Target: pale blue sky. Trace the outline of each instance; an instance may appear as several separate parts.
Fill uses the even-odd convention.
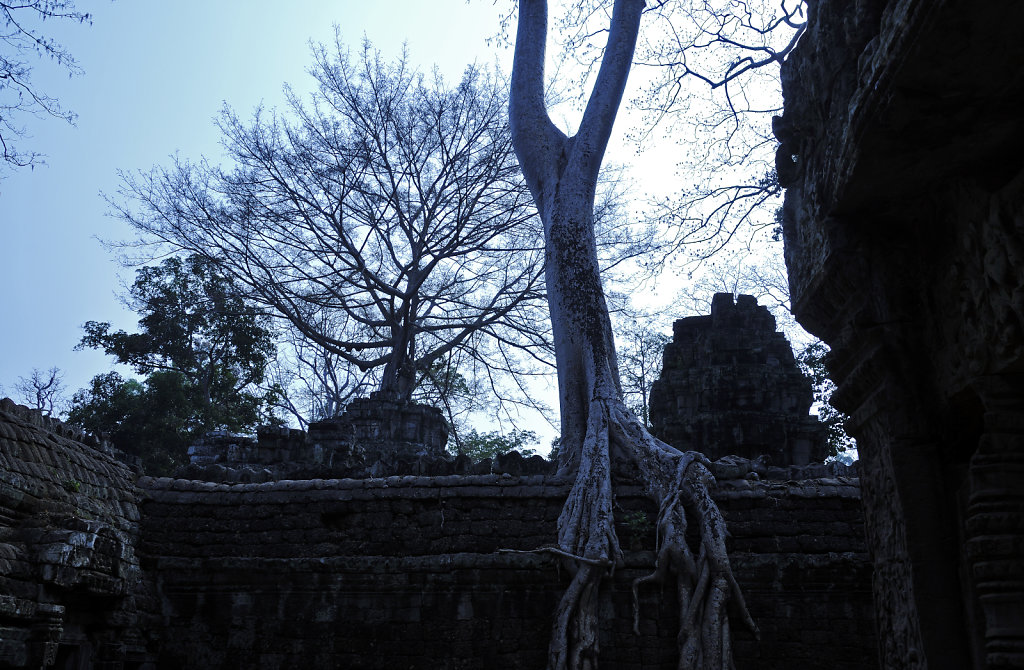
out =
[[[73,53],[86,73],[73,79],[43,62],[37,64],[34,83],[79,115],[74,128],[56,119],[23,119],[32,136],[24,146],[46,154],[47,164],[32,170],[8,171],[0,182],[0,395],[15,395],[13,384],[36,368],[60,367],[64,372],[67,395],[87,385],[92,376],[112,369],[112,360],[97,351],[73,351],[87,320],[107,321],[132,332],[138,318],[118,301],[135,273],[122,267],[97,239],[128,240],[134,233],[108,213],[109,207],[99,193],[115,194],[119,183],[116,170],[133,171],[168,163],[174,153],[188,159],[218,156],[220,135],[212,122],[225,101],[245,118],[259,103],[271,108],[283,104],[282,86],[287,81],[299,92],[309,89],[309,41],[332,42],[336,23],[346,43],[357,49],[365,33],[390,60],[407,41],[412,62],[425,71],[436,64],[449,80],[458,78],[468,63],[500,64],[507,73],[511,64],[511,50],[486,44],[498,31],[500,14],[512,5],[508,0],[401,0],[292,0],[284,3],[265,0],[80,0],[80,8],[94,13],[93,26],[47,21],[46,29]],[[673,141],[650,143],[641,156],[624,132],[639,121],[623,109],[609,151],[610,160],[630,163],[642,179],[644,192],[669,190],[679,183],[673,168],[684,149]],[[667,277],[643,293],[642,300],[669,302],[679,285]],[[555,429],[535,419],[527,427],[541,433],[545,449]],[[663,325],[684,314],[665,309]],[[568,127],[575,125],[571,114],[554,118]],[[549,404],[557,402],[548,388]]]
[[[55,119],[23,119],[31,135],[24,146],[45,154],[47,165],[6,174],[0,182],[0,393],[13,396],[13,382],[37,368],[61,367],[69,394],[112,366],[110,359],[98,351],[73,351],[86,320],[112,321],[116,327],[133,330],[138,317],[120,305],[121,283],[133,278],[95,238],[128,239],[132,232],[111,216],[99,192],[114,193],[118,185],[117,170],[150,169],[176,152],[187,158],[217,155],[219,136],[212,122],[224,100],[244,116],[258,104],[280,105],[285,81],[300,91],[308,87],[309,41],[331,42],[337,24],[346,43],[357,46],[365,33],[387,57],[394,57],[407,40],[412,61],[426,70],[436,63],[447,78],[457,78],[468,63],[502,61],[507,70],[511,53],[487,46],[486,39],[497,31],[499,9],[487,0],[410,0],[387,2],[344,0],[237,1],[217,0],[119,0],[115,2],[82,0],[79,8],[94,13],[93,26],[47,22],[46,28],[75,55],[86,74],[72,79],[41,61],[36,67],[35,84],[79,114],[75,128]]]

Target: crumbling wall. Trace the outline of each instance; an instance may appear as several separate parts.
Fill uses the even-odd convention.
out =
[[[699,451],[714,460],[733,454],[750,459],[761,458],[777,466],[822,463],[828,455],[824,425],[808,413],[813,402],[812,386],[795,361],[789,342],[776,328],[775,319],[752,295],[739,295],[735,302],[731,293],[717,293],[712,300],[711,314],[682,318],[673,324],[673,340],[665,347],[662,372],[650,391],[650,415],[653,435],[682,450]]]
[[[778,177],[785,187],[784,232],[794,315],[833,349],[828,364],[838,388],[831,401],[852,418],[846,427],[858,441],[868,536],[875,566],[875,595],[885,668],[1024,668],[1024,460],[1024,125],[1021,121],[1024,104],[1024,4],[1002,0],[980,4],[957,0],[820,0],[809,4],[807,33],[782,69],[786,113],[776,121]]]
[[[147,593],[136,553],[139,515],[134,473],[106,447],[93,438],[4,399],[0,401],[0,668],[82,667],[137,668],[146,660],[149,641],[142,631],[157,602]]]
[[[555,544],[556,522],[569,487],[542,477],[491,476],[393,477],[383,479],[284,481],[234,485],[167,479],[143,479],[143,552],[158,578],[165,619],[162,659],[164,667],[543,668],[553,612],[568,577],[555,556],[531,551]],[[730,558],[762,633],[760,641],[741,631],[735,644],[738,668],[826,668],[838,670],[870,667],[875,638],[870,599],[870,567],[865,553],[856,481],[840,478],[767,482],[742,478],[723,481],[716,495],[734,535]],[[626,487],[618,499],[618,531],[627,550],[625,565],[617,570],[605,604],[614,614],[602,634],[602,668],[675,668],[677,619],[673,596],[652,587],[641,592],[640,637],[632,632],[631,580],[653,569],[653,510],[637,488]]]
[[[545,474],[529,474],[529,461],[500,458],[490,474],[343,479],[285,480],[238,484],[137,476],[97,440],[6,401],[0,404],[0,668],[175,668],[543,668],[553,613],[569,576],[558,558],[541,550],[555,542],[557,519],[570,486]],[[869,589],[871,570],[865,551],[856,479],[831,476],[823,469],[768,468],[762,463],[729,458],[713,465],[721,483],[715,494],[734,533],[730,556],[762,638],[740,630],[735,640],[738,668],[873,668],[862,660],[875,641]],[[625,483],[617,500],[617,530],[627,551],[602,604],[611,614],[601,634],[603,668],[676,668],[677,605],[672,594],[651,586],[640,591],[639,637],[633,630],[632,580],[653,570],[655,510],[638,487]],[[791,479],[761,480],[772,473]]]

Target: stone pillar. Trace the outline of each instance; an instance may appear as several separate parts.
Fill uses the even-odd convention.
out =
[[[1024,375],[1004,375],[979,381],[979,394],[985,407],[983,435],[970,461],[966,507],[966,556],[971,590],[980,606],[984,624],[984,651],[987,668],[1024,668]]]

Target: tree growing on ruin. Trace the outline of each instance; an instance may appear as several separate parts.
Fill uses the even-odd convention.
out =
[[[70,52],[62,45],[42,32],[36,25],[45,20],[67,20],[80,23],[91,22],[90,14],[77,10],[74,0],[23,0],[18,2],[0,2],[0,149],[2,161],[8,166],[23,167],[38,163],[41,157],[38,153],[20,148],[19,141],[27,135],[20,119],[26,116],[51,116],[73,124],[76,114],[63,108],[58,100],[39,89],[33,81],[31,58],[47,58],[72,75],[81,74],[81,69]]]
[[[570,138],[551,121],[544,99],[544,60],[548,23],[546,0],[520,0],[509,106],[514,146],[544,227],[547,294],[557,366],[561,420],[560,469],[575,479],[558,522],[558,542],[552,551],[565,557],[573,577],[557,608],[549,654],[548,670],[595,668],[598,658],[599,583],[621,558],[613,511],[613,469],[636,467],[650,495],[659,504],[657,569],[634,585],[635,589],[650,581],[674,580],[680,609],[680,668],[730,667],[730,624],[727,610],[733,608],[748,626],[754,627],[730,568],[725,546],[726,526],[707,489],[714,480],[700,454],[683,453],[652,437],[624,403],[609,314],[599,270],[593,216],[597,179],[632,62],[645,0],[614,0],[601,64],[577,132]],[[690,522],[697,524],[700,549],[691,551],[685,531]]]
[[[56,367],[52,367],[44,372],[34,367],[28,377],[19,377],[13,388],[18,394],[18,399],[29,407],[37,410],[47,416],[57,416],[65,410],[66,402],[63,371]]]
[[[289,118],[257,110],[248,124],[226,109],[219,120],[231,167],[226,170],[206,162],[182,164],[125,179],[119,211],[135,228],[177,249],[210,257],[244,287],[249,298],[292,325],[299,334],[336,359],[376,378],[379,393],[398,400],[411,400],[416,385],[433,366],[455,350],[491,366],[516,369],[540,358],[548,344],[538,309],[543,305],[541,234],[512,147],[506,111],[504,81],[471,66],[455,87],[411,69],[406,57],[386,64],[367,42],[356,59],[338,42],[335,49],[315,48],[312,72],[317,88],[307,104],[289,91]]]
[[[290,417],[304,430],[310,423],[341,415],[348,402],[357,397],[365,396],[374,383],[372,372],[361,372],[330,351],[306,338],[292,324],[286,323],[283,328],[278,328],[278,350],[276,359],[271,365],[268,379],[271,385],[283,391],[274,398],[277,408]],[[332,318],[331,314],[323,314],[322,318]]]

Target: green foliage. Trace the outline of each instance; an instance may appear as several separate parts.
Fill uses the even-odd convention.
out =
[[[94,377],[89,388],[75,393],[68,419],[92,431],[106,433],[120,450],[141,457],[147,472],[164,473],[186,460],[187,447],[203,433],[218,428],[244,432],[273,418],[266,413],[275,393],[260,390],[275,346],[264,318],[244,300],[232,283],[208,260],[196,257],[168,258],[158,266],[141,268],[130,291],[132,307],[141,314],[139,333],[111,332],[110,323],[88,322],[79,348],[100,348],[120,363],[132,366],[145,380],[127,380],[115,371]]]
[[[456,423],[474,404],[481,390],[461,373],[456,368],[451,357],[448,356],[431,364],[427,369],[419,374],[412,398],[417,402],[442,408],[451,423]]]
[[[169,474],[174,467],[187,461],[187,449],[193,437],[217,426],[203,421],[201,410],[193,405],[185,379],[173,372],[161,372],[150,374],[144,382],[124,378],[115,371],[93,377],[89,388],[80,390],[74,395],[67,421],[80,425],[88,430],[106,435],[116,447],[127,453],[141,458],[144,470],[151,474]]]
[[[525,431],[513,430],[506,435],[498,431],[479,432],[475,429],[471,429],[468,433],[458,436],[458,448],[459,452],[467,455],[475,461],[491,458],[513,451],[518,451],[524,456],[532,456],[538,452],[529,445],[536,445],[539,441],[537,435],[532,431]]]
[[[856,443],[845,431],[844,425],[848,417],[830,404],[832,394],[836,387],[829,376],[825,363],[825,358],[828,353],[828,348],[823,342],[817,341],[807,346],[798,354],[797,359],[807,376],[811,379],[815,404],[817,405],[819,418],[826,428],[827,441],[830,456],[840,456],[845,452],[856,448]]]
[[[91,321],[84,325],[86,333],[78,347],[99,348],[144,375],[157,371],[175,371],[186,376],[210,397],[227,388],[242,387],[264,379],[268,361],[274,351],[272,336],[264,318],[246,302],[230,278],[220,274],[211,260],[195,255],[184,259],[176,257],[166,259],[158,266],[140,268],[130,292],[130,306],[142,316],[139,321],[141,332],[129,334],[124,331],[110,332],[110,324]]]

